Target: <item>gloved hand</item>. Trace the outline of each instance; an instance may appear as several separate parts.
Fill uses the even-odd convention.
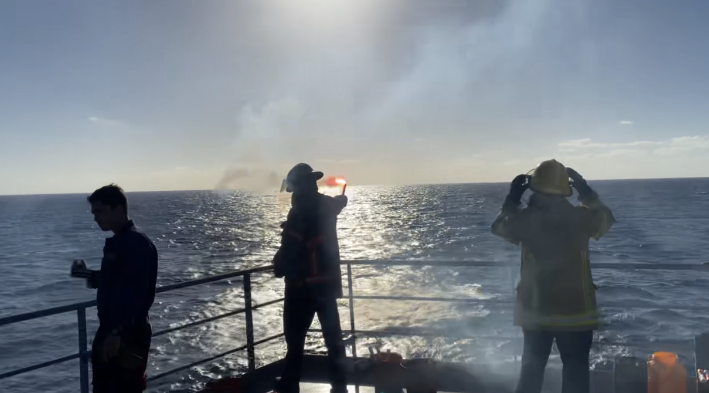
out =
[[[345,206],[348,204],[348,197],[345,195],[337,195],[332,198]]]
[[[573,187],[578,191],[580,198],[585,198],[593,196],[594,192],[587,183],[587,181],[577,172],[571,168],[567,168],[567,173],[570,179],[572,180],[571,185]]]
[[[528,179],[527,175],[518,175],[511,183],[509,193],[506,199],[506,201],[511,203],[518,204],[520,203],[523,193],[528,189],[529,185]]]

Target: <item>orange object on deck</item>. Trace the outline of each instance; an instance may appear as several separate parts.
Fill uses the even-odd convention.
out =
[[[648,393],[686,393],[687,389],[687,372],[684,366],[680,362],[676,354],[669,352],[655,352],[648,363]]]
[[[237,377],[238,378],[225,378],[214,381],[207,383],[205,392],[226,393],[241,393],[241,379]]]

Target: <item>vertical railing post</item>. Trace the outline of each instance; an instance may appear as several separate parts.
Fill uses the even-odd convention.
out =
[[[356,362],[357,354],[356,345],[355,322],[354,306],[353,291],[353,279],[352,268],[350,263],[347,264],[348,286],[348,298],[349,302],[350,322],[350,327],[352,338],[352,356],[355,360],[354,367],[354,374],[356,379],[355,384],[355,392],[359,393],[359,379],[358,366]]]
[[[251,278],[250,274],[244,274],[243,282],[245,310],[246,326],[247,348],[248,365],[249,371],[255,371],[255,354],[254,341],[253,318],[251,286]]]
[[[348,297],[349,301],[350,323],[350,328],[352,336],[352,353],[353,357],[357,357],[356,347],[355,324],[354,304],[353,293],[353,281],[351,264],[347,263],[348,285]]]
[[[88,357],[87,344],[86,312],[85,307],[80,307],[77,310],[78,331],[79,349],[80,359],[79,357],[80,367],[80,393],[89,393]]]
[[[702,375],[705,370],[709,369],[709,334],[705,333],[694,337],[694,350],[695,358],[694,373],[696,373],[696,393],[709,393],[709,381],[702,381],[699,374],[699,370],[702,370]]]

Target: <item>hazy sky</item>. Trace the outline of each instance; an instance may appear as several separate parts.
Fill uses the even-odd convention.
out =
[[[59,1],[7,0],[0,3],[0,194],[86,192],[113,181],[131,190],[213,189],[227,173],[252,175],[226,179],[228,186],[257,186],[274,173],[281,178],[291,165],[303,160],[328,173],[346,176],[352,184],[423,183],[505,181],[534,167],[540,160],[555,157],[592,179],[709,176],[709,0],[506,0],[444,1],[389,0]]]

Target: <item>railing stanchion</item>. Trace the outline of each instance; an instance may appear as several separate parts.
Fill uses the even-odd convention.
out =
[[[353,277],[351,264],[347,263],[348,289],[349,306],[350,320],[350,327],[352,338],[352,354],[353,358],[357,358],[356,341],[355,318],[354,309],[353,286]],[[357,379],[355,382],[355,392],[359,393],[359,382]],[[357,365],[355,363],[355,378],[358,378]]]
[[[250,372],[255,370],[255,358],[254,337],[253,318],[251,286],[251,274],[245,274],[243,280],[243,284],[244,294],[246,327],[247,345],[248,366]]]
[[[696,336],[695,335],[694,346],[695,364],[693,370],[696,378],[696,393],[709,393],[709,382],[701,382],[697,371],[709,369],[709,334],[704,333]]]
[[[357,357],[356,347],[355,326],[354,302],[353,293],[353,284],[352,269],[351,264],[347,264],[348,282],[348,294],[349,302],[350,324],[350,328],[353,342],[352,347],[352,351],[353,357]]]
[[[80,356],[79,360],[80,366],[80,389],[81,393],[89,393],[88,359],[87,342],[86,313],[86,309],[82,307],[77,309],[78,332],[79,346],[79,352]]]

